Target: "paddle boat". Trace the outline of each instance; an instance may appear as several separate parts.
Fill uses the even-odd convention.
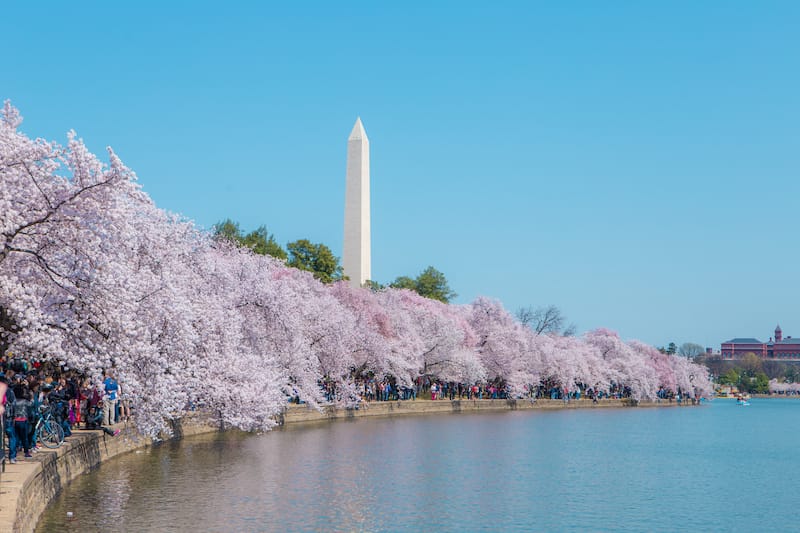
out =
[[[743,395],[738,395],[736,396],[737,400],[737,405],[745,406],[749,406],[750,404],[750,396],[745,394]]]

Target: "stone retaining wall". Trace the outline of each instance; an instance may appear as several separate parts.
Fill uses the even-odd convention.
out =
[[[539,410],[593,408],[616,408],[633,406],[647,407],[679,406],[674,402],[641,402],[637,404],[626,399],[604,399],[595,403],[588,399],[573,400],[566,404],[563,400],[538,399],[534,404],[528,400],[499,400],[412,400],[362,403],[358,409],[337,409],[326,406],[321,412],[305,405],[290,405],[280,419],[283,424],[313,423],[327,420],[350,419],[364,417],[421,414],[483,412],[511,410]]]

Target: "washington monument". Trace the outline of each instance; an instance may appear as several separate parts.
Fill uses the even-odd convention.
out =
[[[342,262],[344,275],[349,277],[351,285],[358,287],[363,286],[366,281],[371,279],[370,220],[370,181],[369,158],[369,142],[360,118],[358,118],[348,139],[345,203],[343,258]]]

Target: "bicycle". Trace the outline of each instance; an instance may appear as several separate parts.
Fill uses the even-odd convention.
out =
[[[40,442],[47,448],[53,449],[57,448],[63,443],[65,438],[63,427],[57,422],[52,413],[52,408],[45,406],[40,406],[40,416],[35,427],[34,434],[34,442]]]

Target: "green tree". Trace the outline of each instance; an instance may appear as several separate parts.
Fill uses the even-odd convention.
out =
[[[287,252],[278,244],[273,235],[268,232],[267,228],[263,225],[244,236],[238,223],[228,219],[214,225],[213,228],[215,237],[226,240],[251,249],[255,253],[261,255],[269,255],[282,260],[287,260]]]
[[[750,392],[764,394],[769,392],[769,379],[767,375],[763,372],[759,372],[751,381],[751,387]]]
[[[387,287],[386,286],[381,284],[378,282],[371,280],[366,280],[364,284],[364,287],[369,289],[374,292],[378,292],[383,290]]]
[[[750,353],[744,355],[741,366],[734,366],[720,376],[718,380],[721,385],[729,385],[737,387],[740,392],[757,393],[767,393],[769,390],[769,378],[766,373],[761,370],[761,360],[757,355]]]
[[[213,229],[215,237],[224,239],[230,242],[241,244],[242,237],[241,230],[238,223],[235,222],[230,219],[227,219],[214,225]]]
[[[414,279],[404,276],[399,277],[389,285],[394,288],[400,288],[413,290],[424,297],[441,301],[447,303],[458,295],[448,286],[445,275],[430,265]]]
[[[400,276],[393,281],[389,286],[393,288],[406,289],[417,291],[417,285],[416,280],[411,278],[407,276]]]
[[[675,343],[674,342],[670,342],[667,347],[665,351],[666,354],[673,355],[677,352],[677,347]]]
[[[312,272],[315,277],[324,283],[329,283],[343,279],[343,271],[338,259],[326,245],[312,243],[306,239],[302,239],[289,243],[287,246],[289,257],[287,265],[303,270]]]
[[[739,369],[734,367],[730,369],[719,377],[719,382],[724,385],[737,386],[741,383],[741,373]]]
[[[241,241],[243,245],[251,249],[254,253],[262,255],[268,255],[283,260],[287,260],[287,253],[275,239],[273,235],[269,233],[265,226],[262,226],[244,236]]]

